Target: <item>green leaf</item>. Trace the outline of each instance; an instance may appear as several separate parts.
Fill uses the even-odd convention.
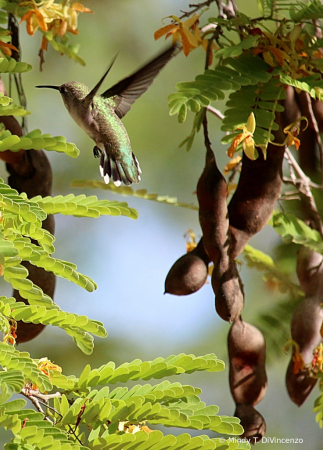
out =
[[[244,258],[246,259],[248,267],[255,268],[265,273],[263,278],[266,282],[270,281],[279,286],[281,292],[286,293],[286,292],[290,293],[292,297],[297,298],[300,296],[303,296],[303,292],[299,286],[294,283],[290,280],[289,276],[280,271],[270,256],[265,254],[259,250],[255,249],[247,244],[243,252]]]
[[[29,352],[20,352],[11,346],[0,342],[0,363],[2,367],[6,367],[8,375],[12,374],[12,386],[18,386],[15,388],[12,387],[12,392],[20,392],[25,384],[25,380],[28,380],[39,387],[40,392],[49,391],[53,388],[49,378],[38,369],[36,361],[30,358]],[[4,382],[8,384],[7,378],[3,374],[0,378],[0,382]]]
[[[251,36],[247,38],[242,40],[239,44],[235,45],[233,45],[224,49],[219,50],[215,52],[216,57],[220,57],[227,58],[232,56],[235,57],[241,55],[244,49],[247,49],[255,46],[256,42],[259,40],[259,36]]]
[[[0,58],[0,73],[21,73],[29,71],[32,69],[32,65],[22,62],[16,62],[15,58],[7,57],[3,57],[5,58]]]
[[[293,214],[287,213],[274,213],[272,217],[271,223],[274,229],[279,235],[283,237],[284,242],[287,243],[293,242],[297,244],[303,245],[319,253],[323,254],[323,242],[321,237],[318,231],[312,229],[307,225],[300,219],[296,218]]]
[[[147,193],[147,190],[141,189],[135,190],[128,186],[123,186],[117,187],[111,183],[105,184],[104,182],[92,180],[74,180],[71,184],[72,187],[76,187],[97,188],[105,190],[109,190],[117,194],[125,196],[130,196],[142,198],[148,200],[155,201],[161,203],[165,203],[170,205],[183,207],[189,209],[198,210],[198,206],[181,202],[178,202],[177,197],[162,196],[152,193]]]
[[[65,153],[74,158],[79,155],[79,151],[75,145],[76,144],[67,143],[65,138],[61,136],[53,137],[49,134],[42,135],[40,130],[34,130],[26,135],[21,137],[12,134],[7,130],[0,135],[0,151],[10,150],[16,152],[22,149],[29,150],[31,149],[38,150],[56,151],[61,153]]]
[[[114,366],[109,363],[97,369],[100,375],[99,379],[96,378],[97,372],[95,372],[95,385],[110,384],[120,381],[125,382],[129,380],[136,380],[140,379],[147,380],[153,378],[161,378],[170,375],[185,373],[190,373],[203,370],[213,372],[224,370],[224,363],[213,354],[206,355],[202,357],[196,357],[193,355],[186,355],[182,354],[176,356],[172,355],[165,359],[159,357],[153,361],[143,362],[140,360],[135,360],[131,363],[126,363],[115,369]],[[82,385],[78,386],[83,389],[89,385],[90,387],[93,382],[91,373],[87,367],[85,376],[82,373]]]
[[[76,217],[98,217],[102,215],[111,215],[116,216],[123,215],[133,219],[138,219],[138,213],[135,209],[128,207],[127,203],[105,200],[100,200],[95,196],[88,197],[84,195],[75,196],[72,194],[65,196],[47,197],[43,198],[39,196],[33,198],[30,200],[35,202],[48,214],[55,214],[60,213],[64,215],[72,215]]]

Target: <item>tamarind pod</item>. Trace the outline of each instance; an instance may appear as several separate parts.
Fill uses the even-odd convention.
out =
[[[252,444],[256,444],[265,435],[266,429],[266,423],[263,417],[252,405],[248,404],[236,404],[236,408],[234,416],[239,418],[244,429],[244,433],[239,437],[242,439],[246,439]]]
[[[294,352],[288,367],[285,378],[288,394],[292,401],[299,406],[303,404],[318,380],[310,374],[309,368],[313,359],[313,351],[322,341],[322,337],[320,333],[323,317],[323,312],[321,306],[322,296],[319,292],[317,296],[306,297],[297,307],[293,315],[291,323],[291,334],[292,340],[296,342],[299,346],[300,355]]]
[[[293,86],[286,86],[285,93],[286,91],[286,98],[282,102],[283,107],[285,109],[281,115],[281,119],[283,128],[297,121],[302,116],[297,100],[297,95]]]
[[[323,132],[323,102],[309,97],[309,95],[305,92],[299,92],[295,97],[302,116],[306,116],[308,126],[304,131],[305,126],[301,126],[301,129],[299,137],[301,144],[299,148],[299,164],[306,174],[312,177],[316,173],[318,176],[319,168],[319,158],[316,151],[317,139],[315,128],[317,126],[320,132]],[[314,123],[313,117],[317,123]]]
[[[255,327],[239,319],[232,324],[228,337],[228,348],[230,365],[229,374],[230,389],[234,400],[237,404],[248,404],[254,406],[260,402],[265,394],[267,386],[267,377],[265,368],[266,352],[266,347],[265,340],[261,332]]]
[[[320,132],[323,132],[323,101],[311,98],[312,107],[315,118],[317,122],[318,126]]]
[[[244,304],[244,296],[243,285],[238,272],[235,261],[230,259],[227,253],[222,253],[217,264],[214,265],[211,281],[213,290],[215,294],[215,305],[217,313],[223,320],[232,322],[239,318]]]
[[[261,150],[257,159],[253,161],[248,158],[244,153],[242,159],[242,168],[237,188],[228,206],[229,219],[232,244],[231,242],[230,257],[234,258],[240,254],[251,237],[260,231],[267,223],[270,218],[276,202],[280,194],[282,185],[282,165],[284,153],[284,147],[277,147],[269,143],[267,153],[266,161]]]
[[[320,292],[323,296],[323,255],[320,254],[310,249],[302,246],[297,255],[297,262],[296,271],[297,275],[300,285],[306,296],[317,296]]]
[[[188,295],[197,291],[205,284],[208,274],[208,267],[209,259],[204,247],[203,238],[201,238],[196,248],[179,258],[173,265],[167,275],[165,282],[165,293],[176,295]]]
[[[229,224],[228,220],[227,201],[227,183],[217,166],[214,154],[210,147],[206,153],[206,160],[205,167],[197,185],[197,196],[199,204],[199,219],[203,234],[203,242],[210,259],[215,265],[218,260],[223,247],[228,244],[228,228]]]
[[[302,116],[305,116],[308,120],[308,126],[313,129],[315,126],[313,122],[312,114],[310,110],[310,105],[313,112],[320,132],[323,132],[323,102],[315,99],[309,98],[309,94],[303,91],[296,94],[296,99]],[[311,102],[309,106],[309,101]]]
[[[302,405],[312,390],[316,383],[317,379],[310,374],[308,367],[313,359],[313,350],[319,345],[322,340],[320,330],[322,325],[323,313],[321,306],[323,291],[323,256],[316,252],[303,246],[298,253],[297,258],[297,266],[296,270],[300,285],[305,294],[305,298],[297,307],[292,317],[291,324],[291,339],[298,344],[299,348],[294,350],[291,360],[287,369],[285,380],[288,393],[292,401],[299,406]]]
[[[316,151],[317,139],[315,129],[308,127],[305,130],[301,131],[299,136],[300,142],[300,146],[298,152],[299,164],[306,175],[311,176],[311,177],[318,173],[319,162],[319,158]]]
[[[309,372],[307,368],[300,369],[295,375],[294,365],[294,361],[291,359],[286,372],[286,376],[285,380],[288,394],[290,398],[296,405],[300,407],[305,401],[311,392],[317,382],[317,378],[312,377]]]

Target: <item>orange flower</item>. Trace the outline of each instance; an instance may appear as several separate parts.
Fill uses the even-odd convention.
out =
[[[14,345],[16,341],[17,336],[16,332],[17,328],[17,323],[15,319],[10,318],[8,319],[9,325],[9,331],[4,335],[3,340],[4,343],[8,342],[9,344]]]
[[[224,175],[228,175],[240,162],[242,158],[240,157],[242,156],[237,156],[232,159],[231,160],[224,168]]]
[[[12,51],[10,50],[14,50],[18,52],[20,51],[13,45],[8,43],[6,43],[1,40],[0,41],[0,48],[3,54],[7,55],[5,56],[10,56],[12,55]]]
[[[284,133],[287,134],[286,142],[285,143],[288,147],[292,145],[294,145],[297,150],[299,149],[300,144],[300,140],[296,137],[299,133],[299,127],[297,124],[293,123],[294,124],[289,125],[283,129]]]
[[[294,374],[298,374],[300,371],[304,369],[305,365],[302,355],[300,352],[294,351],[293,354],[292,358],[294,365],[294,371],[293,369]]]
[[[183,53],[187,56],[193,49],[198,47],[199,45],[197,38],[194,34],[191,29],[195,26],[199,19],[199,15],[195,14],[184,22],[176,16],[167,16],[173,19],[173,23],[163,27],[156,31],[154,35],[155,41],[166,34],[166,39],[172,35],[173,46],[176,42],[181,41],[183,46]]]
[[[34,35],[36,30],[40,27],[43,31],[47,31],[48,29],[47,25],[43,16],[36,6],[35,5],[34,9],[30,9],[27,13],[22,16],[20,23],[21,23],[25,20],[26,20],[27,26],[27,33],[32,36]]]

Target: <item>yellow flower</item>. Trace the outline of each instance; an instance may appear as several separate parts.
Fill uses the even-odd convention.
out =
[[[184,237],[186,238],[186,249],[187,253],[188,253],[195,249],[197,245],[195,233],[191,230],[190,229],[185,233]]]
[[[251,113],[248,118],[246,125],[239,126],[237,129],[241,129],[242,133],[238,134],[233,140],[232,143],[227,152],[228,156],[232,158],[239,144],[242,143],[243,150],[249,159],[254,160],[255,154],[255,143],[253,137],[254,132],[256,127],[255,114]]]
[[[34,35],[38,28],[45,32],[49,30],[52,32],[53,36],[58,35],[62,36],[67,32],[78,34],[77,23],[78,13],[82,12],[93,13],[90,9],[77,2],[74,3],[70,6],[63,6],[62,4],[54,3],[54,0],[48,0],[38,5],[31,1],[23,2],[19,5],[24,6],[32,5],[31,9],[25,14],[22,17],[20,23],[26,20],[27,26],[27,31],[29,35]],[[41,47],[45,46],[44,41]]]
[[[34,9],[30,9],[27,13],[22,16],[20,23],[21,23],[25,20],[26,20],[27,28],[27,33],[32,36],[33,36],[36,30],[40,27],[43,31],[47,31],[48,29],[47,25],[45,21],[44,17],[35,4]]]
[[[320,342],[319,346],[314,349],[313,354],[312,367],[312,371],[315,373],[319,372],[317,371],[323,372],[323,344],[321,343]]]
[[[231,160],[224,168],[224,175],[227,175],[238,165],[242,158],[240,157],[242,156],[237,156],[232,159]]]

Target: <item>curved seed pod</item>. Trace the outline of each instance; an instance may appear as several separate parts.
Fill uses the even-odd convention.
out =
[[[297,121],[302,116],[297,100],[297,95],[293,86],[286,86],[286,97],[283,101],[284,112],[281,115],[282,122],[282,126],[285,127]]]
[[[221,318],[226,321],[232,322],[239,318],[244,304],[244,296],[243,285],[238,272],[235,261],[230,259],[227,253],[223,253],[220,257],[219,261],[214,267],[212,274],[212,285],[215,295],[216,295],[215,302],[216,311]]]
[[[266,423],[263,417],[252,405],[248,404],[236,404],[236,408],[234,416],[239,418],[244,429],[244,433],[239,437],[247,439],[252,444],[256,444],[265,435],[266,429]]]
[[[229,226],[227,204],[227,183],[217,166],[214,154],[211,148],[207,147],[205,168],[197,184],[197,196],[199,204],[199,219],[203,234],[203,240],[205,248],[209,256],[210,260],[216,264],[220,256],[223,247],[228,244],[228,228]]]
[[[301,115],[305,116],[308,120],[308,127],[304,130],[301,129],[299,137],[301,142],[299,149],[299,163],[302,169],[307,175],[312,176],[317,173],[317,170],[319,166],[319,158],[316,151],[317,139],[315,128],[317,128],[313,122],[313,114],[320,132],[323,132],[323,102],[312,98],[305,92],[300,92],[295,95],[296,102],[296,108],[300,108]],[[287,111],[285,109],[284,114],[285,115]],[[294,121],[290,121],[287,125]]]
[[[292,358],[287,368],[286,377],[286,385],[288,393],[290,398],[296,405],[300,407],[305,401],[311,392],[315,385],[318,379],[311,377],[307,368],[300,369],[296,374],[295,371],[295,363]]]
[[[216,298],[215,302],[217,311],[222,319],[230,322],[239,316],[243,307],[243,303],[244,297],[242,285],[234,262],[229,259],[229,250],[231,242],[229,228],[229,224],[227,202],[227,183],[217,166],[207,133],[207,125],[206,118],[203,119],[204,131],[206,150],[206,160],[204,170],[198,182],[197,189],[197,195],[199,203],[199,217],[200,223],[203,233],[203,241],[207,252],[211,260],[214,264],[214,268],[212,276],[212,285]]]
[[[294,313],[291,322],[291,339],[299,345],[299,354],[295,351],[287,369],[286,378],[286,385],[288,393],[292,401],[300,407],[308,396],[318,380],[309,373],[308,367],[313,359],[313,351],[322,341],[322,337],[320,331],[322,325],[323,313],[321,306],[323,295],[323,256],[309,249],[302,247],[298,255],[297,264],[297,273],[301,286],[304,291],[306,296],[304,300],[299,304]]]
[[[291,332],[292,340],[298,344],[299,348],[299,355],[295,351],[287,369],[286,376],[286,385],[288,393],[292,401],[299,406],[303,404],[318,380],[310,374],[308,367],[313,359],[313,350],[322,342],[322,338],[320,331],[322,325],[323,315],[321,306],[322,298],[322,293],[317,296],[306,297],[298,306],[293,315],[291,325]]]
[[[301,115],[306,116],[308,120],[308,124],[310,128],[314,129],[314,126],[310,109],[313,111],[320,132],[323,132],[323,102],[321,101],[312,99],[306,92],[302,91],[302,92],[296,94],[296,99],[300,109]],[[311,104],[311,108],[310,107]]]
[[[197,291],[205,284],[208,274],[208,267],[209,259],[203,244],[203,238],[201,238],[196,248],[195,249],[179,258],[173,265],[167,275],[165,282],[165,293],[176,295],[188,295]]]
[[[267,386],[267,377],[265,368],[266,350],[265,340],[261,332],[255,327],[247,323],[243,322],[239,319],[234,322],[230,330],[228,337],[228,346],[230,366],[229,378],[230,384],[230,388],[234,401],[238,404],[248,404],[254,406],[260,402],[265,394]]]
[[[300,283],[300,285],[306,296],[316,295],[320,290],[323,295],[323,255],[320,254],[310,249],[302,246],[298,253],[297,258],[297,266],[296,270],[298,279]]]
[[[282,183],[282,165],[285,147],[277,147],[269,143],[266,161],[261,151],[256,160],[252,161],[244,153],[242,159],[242,168],[237,188],[228,206],[231,236],[232,242],[230,252],[230,257],[234,258],[240,254],[251,237],[262,229],[268,222],[281,191]]]

